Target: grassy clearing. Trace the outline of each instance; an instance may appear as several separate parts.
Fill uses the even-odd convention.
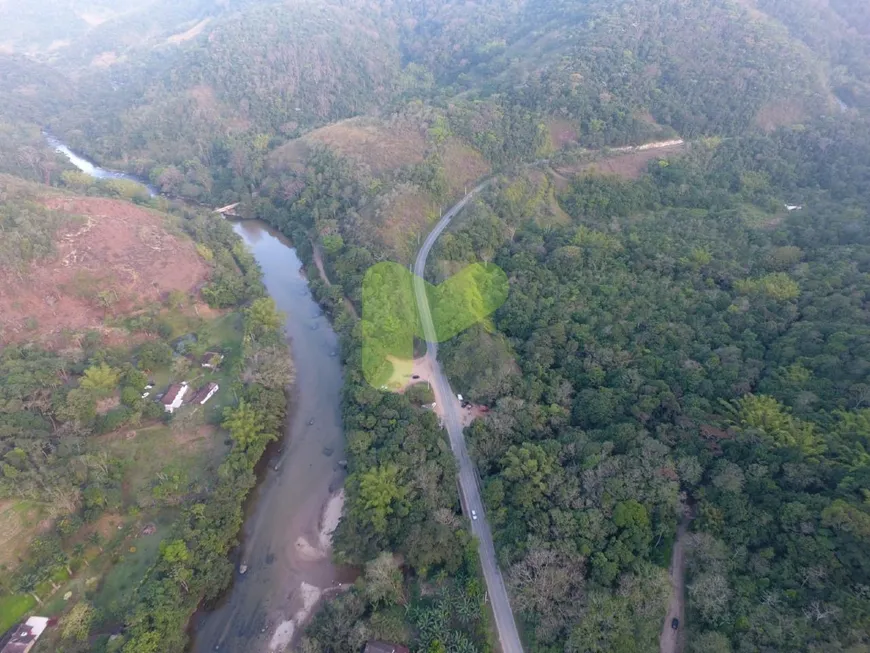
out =
[[[226,453],[222,439],[212,427],[204,426],[181,430],[161,424],[137,430],[134,437],[117,439],[107,442],[104,447],[113,455],[126,461],[128,466],[125,478],[125,502],[147,509],[159,500],[172,501],[173,497],[181,497],[190,488],[200,484]]]
[[[135,589],[148,569],[156,560],[159,554],[159,546],[165,534],[165,529],[159,529],[156,533],[129,541],[129,546],[119,554],[117,561],[103,578],[102,582],[93,599],[94,606],[99,609],[111,611],[114,604],[120,602]]]
[[[233,344],[241,342],[242,326],[243,318],[240,312],[234,312],[223,316],[211,322],[208,326],[208,341],[209,345],[220,345],[229,346]]]
[[[29,595],[0,596],[0,636],[20,621],[36,604],[35,599]]]
[[[780,211],[773,213],[766,212],[756,206],[747,203],[743,203],[740,208],[740,217],[747,226],[760,229],[773,227],[779,224],[784,220],[788,213],[784,208]]]
[[[18,566],[19,558],[26,552],[27,544],[39,531],[40,522],[47,517],[45,506],[37,503],[25,501],[0,503],[0,569],[11,570]]]

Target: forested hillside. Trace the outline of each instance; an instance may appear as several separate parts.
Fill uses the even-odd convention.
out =
[[[838,651],[867,645],[866,542],[865,451],[866,445],[867,317],[863,299],[868,290],[865,210],[869,179],[867,123],[827,123],[695,148],[687,157],[652,166],[649,176],[635,182],[595,176],[578,179],[560,198],[572,224],[548,229],[522,222],[503,226],[486,218],[511,203],[510,186],[498,187],[457,234],[464,246],[442,250],[441,257],[471,261],[496,248],[495,260],[512,279],[511,296],[496,316],[502,358],[515,359],[521,373],[512,375],[493,354],[469,358],[475,342],[488,343],[494,336],[468,333],[444,351],[449,370],[464,395],[490,402],[493,374],[502,374],[493,412],[469,431],[515,601],[543,651],[643,651],[655,649],[669,590],[664,571],[678,521],[689,518],[686,646],[691,651]],[[787,214],[782,200],[801,201],[804,209]],[[839,144],[822,151],[821,142]]]
[[[832,52],[814,51],[775,20],[755,21],[750,10],[728,0],[706,0],[694,3],[623,0],[619,2],[534,0],[511,3],[380,3],[367,0],[345,4],[301,2],[241,3],[174,18],[155,6],[147,14],[165,16],[167,34],[176,28],[182,32],[136,51],[122,36],[107,33],[112,20],[83,36],[78,52],[93,48],[92,54],[63,69],[75,78],[78,95],[44,120],[73,146],[105,164],[159,177],[170,164],[192,179],[186,190],[198,199],[221,194],[243,200],[259,176],[263,152],[332,121],[370,112],[385,116],[415,100],[461,115],[456,133],[498,167],[511,162],[519,155],[506,141],[519,130],[558,127],[574,142],[593,147],[627,145],[671,135],[735,134],[754,127],[773,128],[836,110],[830,84],[839,61]],[[517,143],[524,156],[535,157],[537,152]]]
[[[29,2],[0,2],[0,52],[32,56],[42,61],[51,62],[66,70],[73,71],[83,65],[106,65],[129,56],[141,55],[152,47],[180,42],[188,32],[204,21],[253,4],[257,0],[191,0],[182,3],[169,0],[33,0]]]
[[[830,62],[830,78],[832,87],[847,104],[867,107],[870,98],[870,17],[867,4],[853,0],[839,0],[828,3],[820,3],[804,0],[785,2],[781,0],[756,0],[752,5],[772,18],[781,21],[793,35],[805,43],[820,57]],[[755,17],[763,20],[767,17],[763,13],[755,13]]]
[[[207,42],[200,37],[182,47],[156,51],[142,59],[110,67],[107,71],[89,74],[82,80],[88,100],[57,123],[73,145],[98,156],[103,161],[147,173],[160,164],[183,164],[191,160],[212,170],[233,166],[232,155],[236,149],[265,149],[272,138],[290,138],[307,127],[364,112],[376,105],[377,97],[390,97],[399,63],[388,32],[371,17],[353,9],[312,3],[295,7],[293,11],[263,6],[225,20],[208,31]],[[242,180],[253,171],[241,170],[237,174]]]

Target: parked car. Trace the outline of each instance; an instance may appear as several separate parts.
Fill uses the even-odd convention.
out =
[[[671,622],[671,628],[675,630],[678,629],[679,625],[679,619],[677,618],[673,618]]]

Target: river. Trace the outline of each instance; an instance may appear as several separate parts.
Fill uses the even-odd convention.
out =
[[[285,327],[297,374],[283,443],[276,446],[261,481],[250,498],[237,559],[248,568],[245,574],[236,572],[233,587],[213,610],[199,612],[192,622],[193,652],[220,651],[253,653],[284,650],[321,596],[340,590],[354,580],[355,572],[332,565],[329,547],[329,532],[341,514],[344,471],[338,463],[344,456],[344,436],[340,413],[342,380],[338,338],[311,295],[296,251],[284,237],[259,220],[234,222],[234,230],[243,239],[262,269],[265,286],[279,309],[287,315]],[[49,144],[67,157],[81,171],[98,178],[123,178],[140,181],[126,174],[104,170],[70,151],[64,144],[46,135]]]
[[[72,151],[62,142],[46,131],[43,131],[43,135],[47,143],[58,153],[66,157],[70,162],[74,166],[80,171],[97,179],[123,179],[135,182],[145,187],[153,198],[158,194],[156,189],[142,179],[127,173],[101,168],[90,161]]]
[[[343,472],[338,463],[343,456],[344,437],[340,413],[342,378],[337,336],[311,296],[296,252],[284,238],[260,221],[242,221],[234,224],[235,231],[243,238],[263,270],[265,286],[280,310],[288,314],[286,328],[296,369],[296,381],[284,452],[269,463],[268,473],[256,490],[244,528],[240,561],[249,566],[245,575],[236,574],[234,586],[224,601],[214,611],[199,616],[194,624],[194,651],[226,650],[251,652],[273,650],[282,651],[322,591],[335,591],[355,577],[351,571],[338,569],[331,563],[324,526],[339,516]]]

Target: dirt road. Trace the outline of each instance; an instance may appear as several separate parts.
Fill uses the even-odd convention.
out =
[[[320,278],[329,288],[333,285],[327,274],[325,268],[323,261],[322,254],[318,245],[312,241],[313,260],[318,270]],[[346,297],[344,297],[344,303],[347,310],[352,315],[358,320],[359,316],[352,302]]]
[[[679,527],[673,549],[670,571],[670,578],[672,588],[668,611],[664,622],[660,639],[660,653],[681,653],[684,645],[683,629],[685,620],[684,607],[685,584],[684,579],[684,543],[690,519],[685,516]],[[679,619],[680,628],[674,630],[671,625],[674,618]]]

